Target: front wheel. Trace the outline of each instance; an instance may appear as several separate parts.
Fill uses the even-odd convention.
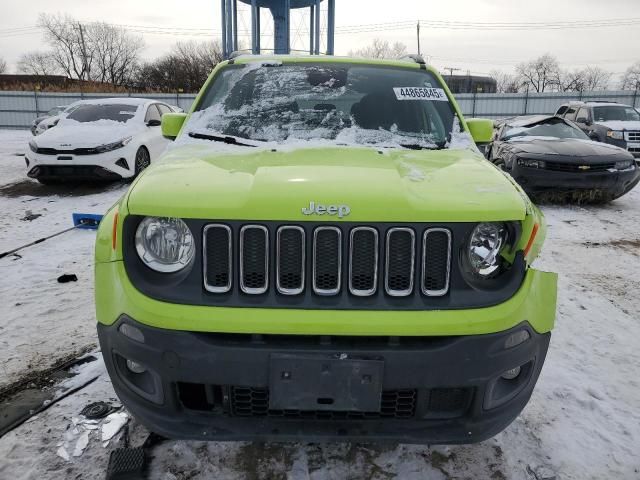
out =
[[[135,158],[135,175],[136,177],[146,168],[150,165],[150,156],[149,151],[143,146],[137,150]]]

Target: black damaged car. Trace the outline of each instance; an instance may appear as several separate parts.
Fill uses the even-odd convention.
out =
[[[624,149],[611,145],[593,141],[576,125],[570,121],[556,116],[532,116],[512,118],[497,124],[493,142],[488,148],[486,154],[488,159],[507,172],[531,195],[550,194],[561,196],[571,196],[580,199],[598,201],[610,201],[623,195],[632,189],[640,180],[640,168],[636,165],[633,155]]]

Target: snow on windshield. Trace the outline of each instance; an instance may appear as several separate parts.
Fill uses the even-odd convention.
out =
[[[393,90],[406,86],[415,89],[435,90],[440,85],[429,72],[397,68],[336,64],[265,65],[261,63],[252,63],[245,66],[229,67],[223,70],[205,93],[199,110],[193,113],[185,129],[189,133],[217,136],[231,136],[258,142],[297,143],[301,141],[328,142],[334,144],[349,144],[420,148],[442,148],[450,138],[454,116],[452,108],[446,97],[443,102],[421,97],[409,101],[400,101]],[[182,141],[194,141],[183,136]]]

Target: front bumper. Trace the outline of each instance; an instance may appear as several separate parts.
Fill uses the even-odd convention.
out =
[[[563,172],[519,166],[514,164],[509,173],[528,192],[538,192],[551,190],[556,192],[565,191],[601,190],[615,198],[623,195],[632,189],[640,180],[640,168],[636,166],[627,170],[596,172]]]
[[[123,315],[113,325],[98,324],[98,334],[104,358],[116,392],[128,409],[150,430],[171,438],[218,440],[393,441],[424,444],[473,443],[489,438],[507,427],[527,404],[542,367],[550,340],[550,333],[538,334],[526,321],[508,330],[492,334],[440,337],[368,337],[346,336],[234,335],[169,330],[146,326]],[[383,362],[381,408],[366,413],[354,411],[333,411],[327,406],[314,410],[277,410],[270,407],[270,361],[278,354],[347,359],[375,359]],[[138,329],[144,338],[135,340],[122,333],[120,327],[125,323]],[[146,373],[133,374],[126,366],[127,358],[146,367]],[[503,372],[517,367],[522,369],[513,381],[501,379]],[[514,334],[528,336],[523,342],[506,349]]]
[[[112,151],[93,155],[84,155],[64,154],[48,155],[30,152],[24,156],[28,162],[28,170],[27,175],[31,178],[39,179],[74,180],[117,180],[132,177],[135,172],[135,151],[127,145],[123,148]]]

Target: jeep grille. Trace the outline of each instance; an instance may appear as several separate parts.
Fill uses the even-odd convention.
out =
[[[389,297],[402,297],[412,295],[415,289],[424,296],[444,296],[449,291],[452,250],[452,234],[447,228],[428,228],[420,233],[409,227],[391,227],[381,232],[372,226],[357,226],[343,229],[336,226],[318,226],[309,232],[310,243],[303,227],[292,225],[281,225],[275,231],[275,239],[270,239],[270,230],[259,224],[247,224],[240,228],[238,238],[234,238],[233,230],[225,224],[209,224],[203,230],[203,269],[205,290],[214,293],[226,293],[233,289],[234,281],[245,295],[261,295],[274,288],[279,295],[292,296],[302,294],[307,289],[320,296],[335,296],[347,289],[350,294],[359,297],[369,297],[378,294],[382,288]],[[348,278],[343,281],[343,269]]]

